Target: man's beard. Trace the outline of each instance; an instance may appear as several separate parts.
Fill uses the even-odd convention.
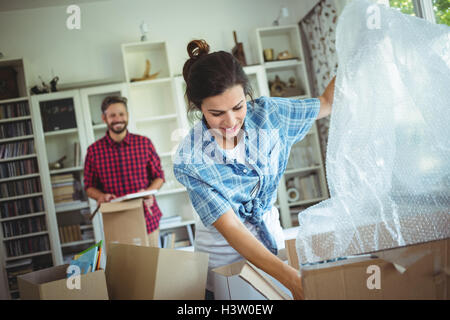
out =
[[[126,130],[127,128],[127,122],[123,122],[124,126],[120,129],[119,130],[115,129],[114,130],[114,125],[118,123],[111,124],[108,124],[108,129],[112,131],[112,132],[116,134],[120,134]]]

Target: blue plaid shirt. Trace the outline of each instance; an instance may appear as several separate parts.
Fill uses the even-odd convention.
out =
[[[174,173],[177,180],[187,188],[192,203],[202,222],[206,226],[210,226],[223,214],[232,208],[242,222],[247,221],[254,225],[263,244],[273,253],[277,254],[277,245],[262,219],[262,215],[270,210],[276,199],[277,188],[287,164],[291,147],[305,136],[318,116],[321,101],[317,98],[301,100],[262,97],[254,100],[254,104],[249,103],[243,127],[244,132],[245,154],[246,164],[237,163],[234,159],[228,159],[224,151],[216,142],[206,126],[204,119],[194,126],[178,147],[174,160]]]

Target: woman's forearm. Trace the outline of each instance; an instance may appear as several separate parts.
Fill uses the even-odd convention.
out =
[[[240,253],[243,257],[262,270],[274,277],[290,290],[293,294],[295,298],[302,298],[301,280],[298,274],[298,271],[286,264],[273,254],[259,241],[252,234],[237,217],[233,210],[229,210],[224,214],[213,224],[216,228],[224,237],[233,248]]]

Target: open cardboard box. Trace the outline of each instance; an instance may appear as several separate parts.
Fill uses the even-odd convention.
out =
[[[107,250],[106,278],[110,300],[129,300],[201,300],[205,298],[205,291],[207,276],[209,255],[201,252],[190,252],[178,250],[112,243]]]
[[[426,235],[434,234],[438,237],[428,236],[427,241],[410,239],[409,243],[403,246],[389,247],[389,234],[384,225],[380,224],[365,225],[359,228],[360,241],[365,244],[378,231],[383,243],[379,243],[379,251],[370,250],[354,238],[347,250],[348,255],[344,257],[334,257],[330,247],[321,246],[321,243],[332,243],[335,235],[331,232],[314,234],[314,252],[325,259],[304,265],[300,268],[305,299],[445,299],[450,299],[450,214],[437,213],[431,217],[417,217],[399,219],[403,229],[416,224],[426,225],[426,219],[439,219],[439,230],[423,230]],[[246,261],[243,261],[212,270],[221,276],[215,279],[215,299],[291,299],[291,295],[286,295],[286,289],[274,279]],[[299,270],[299,261],[297,253],[300,252],[305,262],[304,251],[296,249],[296,239],[290,239],[285,241],[288,264]]]
[[[396,222],[404,237],[404,244],[400,246],[397,241],[384,223],[376,223],[359,226],[349,244],[345,249],[343,257],[336,257],[336,251],[334,247],[336,237],[333,232],[321,232],[311,236],[312,248],[305,248],[303,242],[293,239],[286,241],[289,264],[298,269],[300,261],[306,261],[300,268],[304,292],[306,299],[450,299],[450,214],[443,212],[435,212],[435,214],[402,216]],[[307,261],[306,249],[316,257],[317,261]],[[377,250],[370,249],[374,238],[378,239]],[[419,225],[422,232],[416,233],[409,230],[416,230]],[[429,223],[432,219],[440,223]],[[301,254],[299,260],[297,254]]]
[[[79,288],[72,286],[68,286],[67,272],[68,264],[65,264],[17,276],[20,295],[21,300],[108,300],[108,295],[105,274],[104,270],[99,270],[82,275],[80,275],[80,284]]]
[[[100,209],[103,219],[103,227],[105,239],[105,247],[107,250],[110,243],[116,243],[131,244],[145,246],[149,246],[145,218],[144,216],[143,201],[141,197],[139,199],[116,202],[101,203]]]

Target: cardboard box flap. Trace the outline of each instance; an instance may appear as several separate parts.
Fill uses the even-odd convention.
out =
[[[37,285],[51,282],[60,280],[66,278],[66,272],[68,265],[60,265],[54,267],[41,270],[33,272],[18,276],[22,279],[33,284]]]
[[[242,260],[231,264],[213,269],[211,270],[226,277],[231,277],[237,275],[249,284],[265,297],[270,300],[292,300],[292,298],[275,285],[275,284],[256,267],[249,262],[244,260]]]
[[[111,203],[102,203],[100,207],[100,212],[103,214],[107,213],[122,212],[127,210],[138,209],[142,207],[142,204],[143,200],[141,199],[135,199],[137,200],[132,200],[119,202]]]

